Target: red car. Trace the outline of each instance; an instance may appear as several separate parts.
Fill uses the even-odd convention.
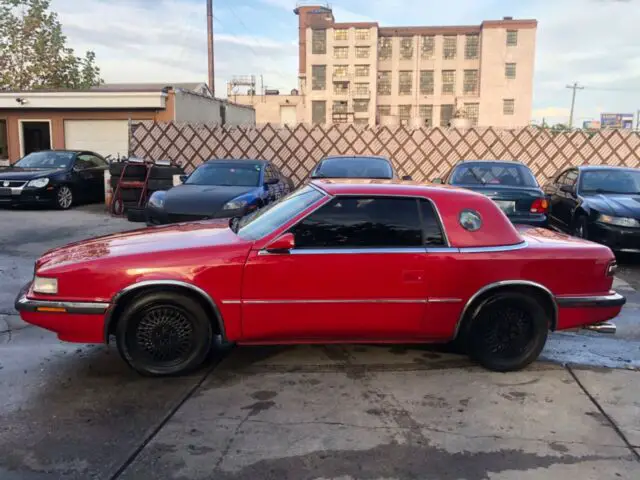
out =
[[[616,263],[608,247],[542,229],[515,227],[493,201],[481,194],[457,188],[386,180],[315,180],[266,208],[234,222],[207,221],[150,228],[75,243],[47,252],[36,262],[34,280],[21,291],[15,303],[24,320],[55,332],[64,341],[100,344],[115,335],[121,356],[136,370],[147,375],[174,375],[199,367],[213,348],[216,336],[240,344],[345,343],[419,343],[459,341],[479,364],[498,372],[521,369],[539,357],[549,331],[597,325],[619,314],[626,298],[611,290]]]

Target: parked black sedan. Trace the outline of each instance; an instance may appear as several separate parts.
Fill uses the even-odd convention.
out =
[[[393,166],[391,161],[386,157],[380,156],[352,155],[336,155],[323,158],[314,168],[310,175],[310,179],[325,178],[351,178],[374,179],[398,179],[400,178]],[[411,176],[403,176],[402,180],[411,180]]]
[[[149,199],[145,211],[146,224],[150,226],[215,218],[228,218],[244,216],[290,193],[294,187],[292,181],[281,173],[274,165],[266,160],[211,160],[202,164],[188,176],[183,177],[183,183],[168,190],[154,192]]]
[[[614,251],[623,252],[640,252],[640,169],[605,166],[579,166],[564,170],[543,188],[549,196],[551,205],[551,226],[579,237],[607,245]]]
[[[106,160],[95,152],[84,151],[48,150],[28,154],[10,167],[0,169],[0,205],[35,204],[48,205],[65,210],[77,203],[104,201],[104,173],[108,166]]]
[[[517,161],[481,160],[468,160],[457,163],[443,179],[435,179],[433,183],[443,183],[458,186],[479,192],[494,200],[514,224],[524,224],[544,227],[548,225],[548,200],[530,169],[522,163]]]

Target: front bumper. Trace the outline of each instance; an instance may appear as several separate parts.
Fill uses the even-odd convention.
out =
[[[198,221],[213,219],[230,218],[238,216],[243,216],[246,212],[246,208],[230,210],[223,210],[210,214],[193,214],[171,213],[148,204],[145,208],[145,221],[149,226]]]
[[[595,242],[603,244],[607,246],[612,250],[616,252],[623,252],[640,253],[640,229],[623,227],[601,223],[602,222],[595,222],[588,226],[589,239]]]
[[[34,205],[41,204],[51,204],[55,199],[55,193],[53,187],[35,188],[25,188],[15,189],[17,188],[5,189],[0,188],[0,205],[11,205],[30,204]]]
[[[110,304],[103,302],[84,302],[57,300],[46,300],[29,298],[28,296],[31,286],[30,282],[21,289],[16,298],[14,306],[24,321],[56,333],[61,340],[82,343],[104,343],[104,321]]]

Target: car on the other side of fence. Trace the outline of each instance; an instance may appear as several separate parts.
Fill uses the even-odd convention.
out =
[[[554,228],[571,233],[576,236],[606,245],[616,252],[640,253],[640,169],[621,167],[584,165],[566,169],[543,187],[550,199],[551,209],[550,224]]]
[[[207,219],[241,217],[251,213],[286,195],[294,189],[293,181],[282,174],[271,162],[265,160],[243,159],[218,159],[207,161],[199,166],[189,175],[182,178],[183,183],[167,190],[154,192],[149,199],[145,208],[146,225],[157,225]]]
[[[400,177],[389,158],[382,156],[356,155],[335,155],[328,156],[319,161],[310,174],[310,179],[331,178],[335,179],[340,178],[371,179],[399,179]],[[404,180],[411,180],[411,176],[406,175],[401,178]]]
[[[519,370],[538,358],[550,330],[616,328],[604,322],[618,315],[626,299],[611,289],[616,263],[610,248],[543,228],[515,227],[489,198],[469,190],[381,180],[322,180],[311,182],[232,226],[223,221],[195,222],[149,228],[98,238],[51,250],[36,261],[33,280],[18,294],[15,306],[25,321],[55,331],[63,341],[101,344],[114,335],[122,357],[136,370],[147,375],[173,375],[190,371],[203,363],[221,336],[223,341],[245,344],[343,343],[423,343],[457,341],[479,364],[496,371]]]
[[[104,174],[108,167],[106,160],[99,154],[90,151],[44,150],[28,154],[11,166],[0,169],[0,205],[42,205],[64,210],[71,208],[74,204],[104,201]]]
[[[482,193],[493,200],[504,212],[514,224],[525,224],[544,227],[548,225],[549,201],[529,168],[519,161],[483,160],[465,160],[454,165],[444,179],[435,179],[433,183],[442,183],[461,187]]]

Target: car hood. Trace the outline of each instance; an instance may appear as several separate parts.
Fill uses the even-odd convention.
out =
[[[226,220],[212,220],[177,224],[141,229],[99,237],[71,244],[48,251],[36,261],[36,271],[46,270],[52,267],[59,267],[65,264],[77,264],[111,257],[167,254],[164,258],[171,258],[171,253],[180,250],[207,247],[249,247],[251,243],[243,240],[230,229]]]
[[[5,180],[31,180],[48,176],[63,171],[63,169],[30,169],[24,168],[10,167],[0,169],[0,181]]]
[[[242,195],[254,192],[257,196],[260,187],[232,186],[190,185],[186,184],[176,186],[167,191],[164,204],[164,210],[173,214],[183,214],[204,215],[213,214],[219,211],[223,206],[227,202]]]
[[[604,214],[621,217],[628,217],[640,219],[640,195],[603,194],[592,195],[584,196],[584,204],[590,208]]]

